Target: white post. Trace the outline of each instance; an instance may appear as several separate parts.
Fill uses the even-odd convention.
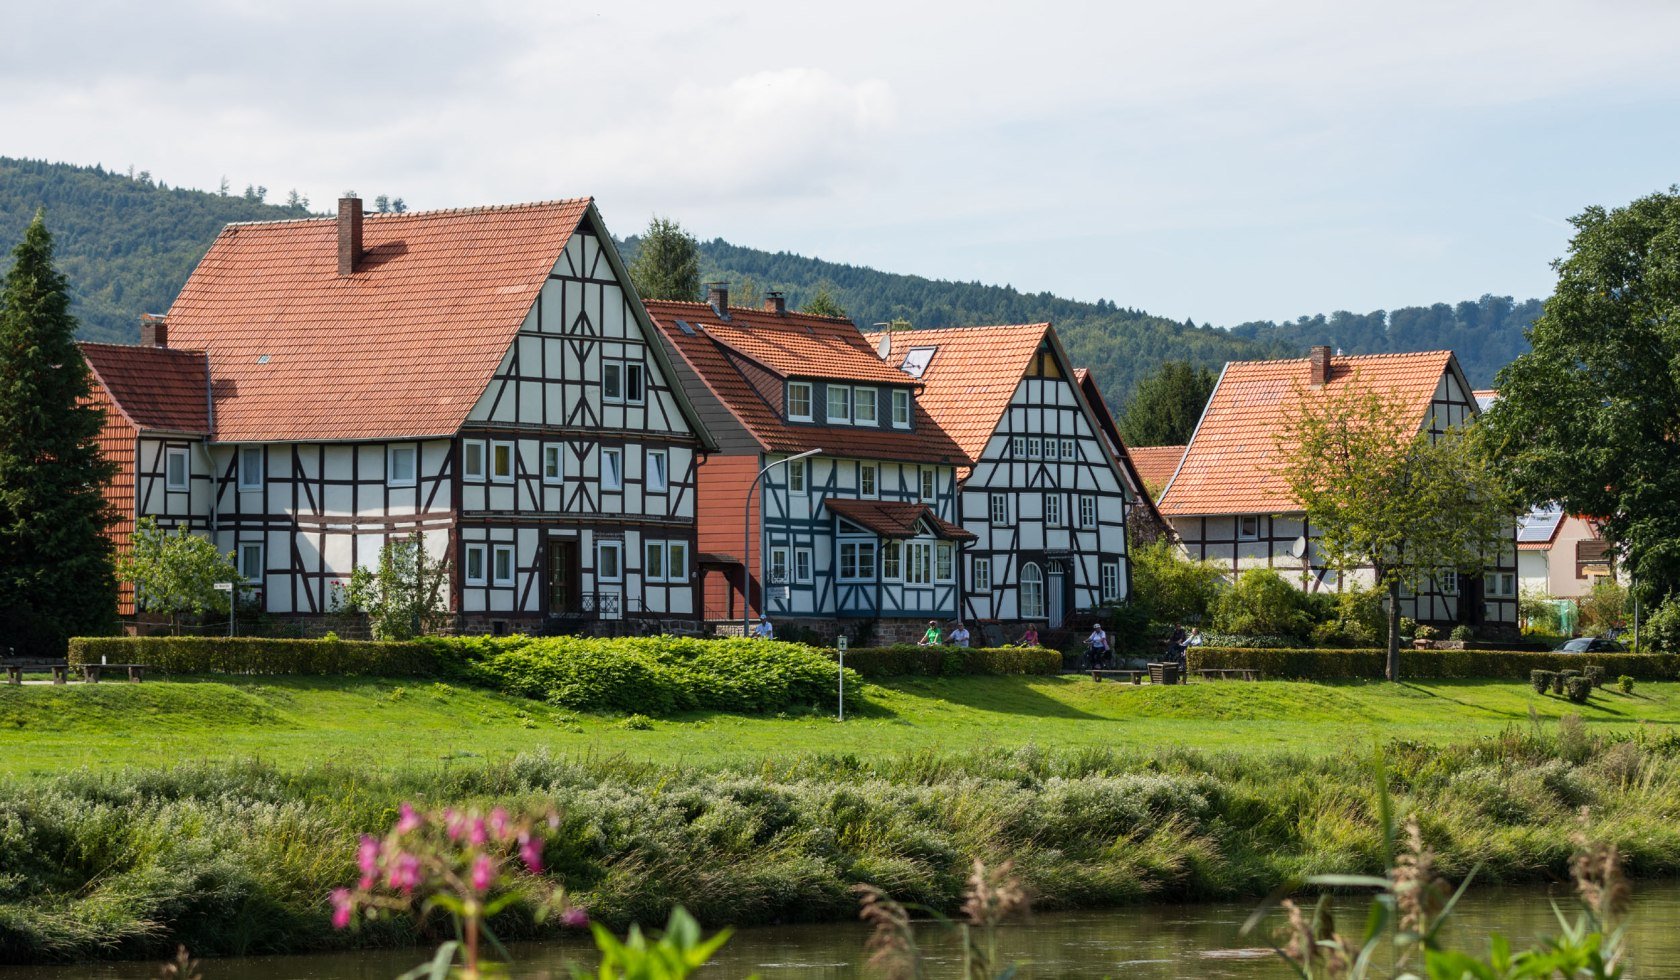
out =
[[[838,636],[836,641],[839,667],[838,672],[838,690],[839,694],[838,705],[839,712],[838,720],[843,722],[844,718],[844,655],[848,646],[848,638],[843,634]]]
[[[229,631],[228,635],[231,639],[235,634],[234,618],[236,611],[237,588],[235,583],[231,581],[224,583],[213,583],[213,588],[219,591],[229,592],[230,609],[229,614]]]

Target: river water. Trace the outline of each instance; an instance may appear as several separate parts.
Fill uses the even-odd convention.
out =
[[[1237,934],[1254,905],[1250,903],[1139,906],[1105,911],[1044,914],[1000,930],[1000,945],[1006,957],[1026,962],[1021,975],[1040,978],[1086,977],[1161,978],[1283,978],[1288,969],[1256,939]],[[850,978],[871,975],[865,970],[867,929],[858,923],[753,928],[738,931],[704,975],[720,978]],[[1517,949],[1557,930],[1551,900],[1572,916],[1576,907],[1567,886],[1473,889],[1451,921],[1452,943],[1468,951],[1485,953],[1487,932],[1502,931]],[[205,980],[391,980],[425,958],[424,950],[383,951],[209,960],[201,965]],[[1637,882],[1631,924],[1633,977],[1680,977],[1680,881]],[[512,977],[522,980],[560,980],[569,976],[569,965],[594,966],[592,946],[581,935],[573,940],[515,945]],[[158,976],[157,963],[113,963],[56,967],[0,968],[0,980],[139,980]],[[917,938],[934,963],[930,977],[957,977],[956,946],[932,922],[919,929]],[[1364,907],[1349,903],[1341,921],[1350,932],[1360,927]]]

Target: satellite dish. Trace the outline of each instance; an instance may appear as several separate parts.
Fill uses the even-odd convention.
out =
[[[1297,538],[1290,546],[1290,555],[1297,559],[1301,559],[1306,555],[1308,546],[1308,538],[1304,535]]]
[[[890,329],[884,332],[876,347],[878,357],[884,361],[888,360],[891,354],[892,346],[892,333]]]

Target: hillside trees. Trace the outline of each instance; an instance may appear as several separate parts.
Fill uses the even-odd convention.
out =
[[[817,284],[815,291],[802,308],[803,312],[815,315],[834,317],[844,317],[848,314],[834,295],[828,283],[824,281]]]
[[[1638,590],[1649,600],[1680,592],[1680,403],[1680,186],[1610,211],[1595,205],[1571,220],[1576,230],[1567,257],[1555,264],[1559,283],[1529,334],[1532,350],[1516,358],[1499,376],[1500,397],[1483,420],[1497,460],[1517,491],[1529,502],[1558,502],[1567,512],[1593,516],[1618,551]]]
[[[656,299],[694,301],[700,296],[700,272],[698,242],[675,221],[655,215],[640,238],[639,247],[628,270],[637,290],[643,299]]]
[[[0,643],[27,655],[62,656],[68,636],[109,632],[116,626],[116,589],[110,540],[103,533],[110,519],[102,488],[115,471],[101,455],[96,442],[104,416],[98,408],[82,401],[91,393],[88,366],[73,342],[77,323],[69,312],[68,284],[53,264],[53,244],[42,214],[38,212],[13,254],[0,302]]]
[[[1117,423],[1123,440],[1133,446],[1180,445],[1188,443],[1218,379],[1208,368],[1195,366],[1186,361],[1167,361],[1157,371],[1140,382]]]

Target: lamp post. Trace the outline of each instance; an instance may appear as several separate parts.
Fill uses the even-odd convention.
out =
[[[743,540],[742,562],[743,566],[743,638],[750,637],[750,592],[751,570],[750,545],[751,527],[751,505],[753,496],[760,481],[772,468],[820,454],[824,451],[820,447],[774,461],[761,468],[749,486],[744,503]]]

